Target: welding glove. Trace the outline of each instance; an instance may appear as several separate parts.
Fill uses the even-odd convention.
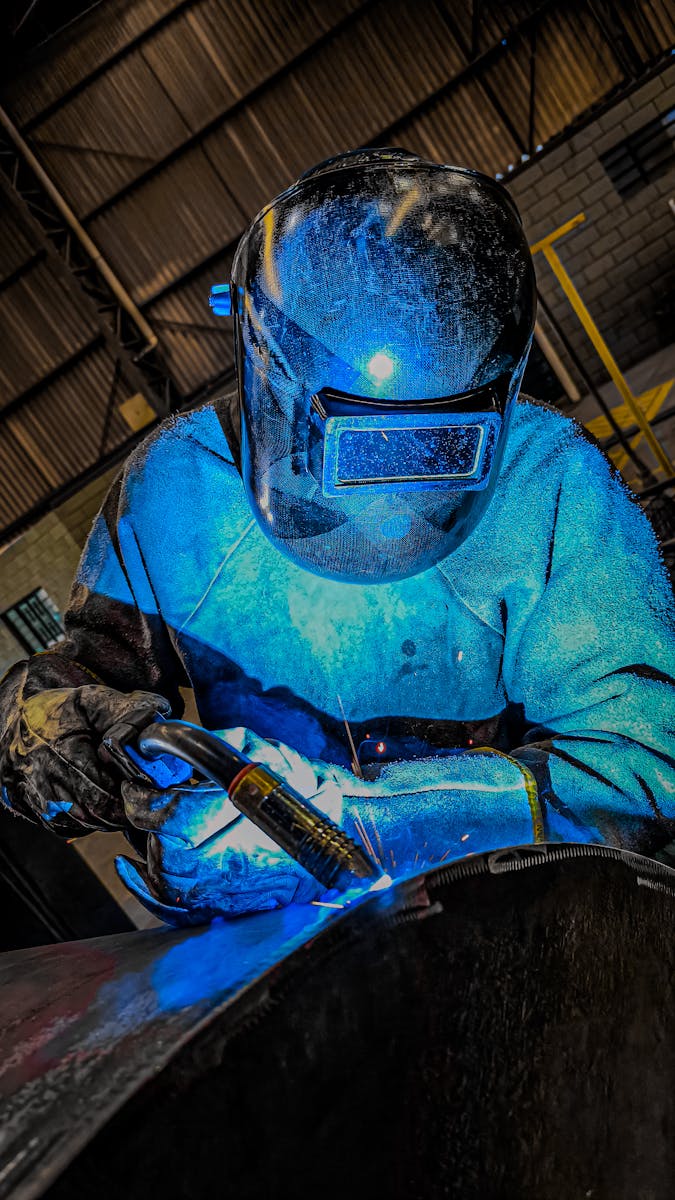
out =
[[[344,772],[341,781],[343,796],[343,826],[370,846],[386,871],[397,877],[436,864],[492,849],[544,841],[543,823],[534,777],[521,762],[489,748],[458,752],[450,756],[386,764],[377,780],[368,783]]]
[[[305,903],[320,896],[326,889],[235,808],[223,790],[209,782],[159,791],[134,783],[123,784],[126,818],[135,829],[148,832],[145,865],[122,856],[116,859],[117,872],[128,889],[156,916],[171,925],[201,924],[213,918],[281,907],[294,902]],[[323,763],[309,761],[280,742],[268,742],[243,727],[224,731],[219,735],[252,760],[268,767],[339,824],[342,807],[339,771]]]
[[[126,821],[121,795],[121,780],[99,759],[97,751],[102,737],[111,726],[125,718],[152,720],[155,713],[170,714],[170,705],[162,696],[142,691],[124,694],[94,682],[89,685],[48,689],[25,698],[22,687],[17,693],[11,720],[5,724],[0,737],[0,774],[2,802],[9,808],[33,819],[38,818],[56,832],[68,836],[80,836],[94,829],[122,829]]]

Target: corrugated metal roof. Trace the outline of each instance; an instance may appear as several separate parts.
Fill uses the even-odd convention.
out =
[[[105,6],[99,5],[96,11],[76,24],[71,32],[60,38],[58,53],[54,53],[54,46],[50,43],[19,75],[4,86],[3,93],[17,121],[22,125],[63,96],[140,35],[155,25],[157,21],[183,4],[185,0],[118,0],[117,4],[109,0]]]
[[[36,505],[49,493],[52,487],[51,481],[40,470],[10,429],[0,427],[0,528],[8,527]]]
[[[114,411],[103,448],[102,443],[108,402],[114,375],[114,363],[106,351],[101,349],[90,354],[69,372],[33,398],[20,412],[5,418],[0,431],[0,442],[4,444],[9,439],[21,444],[25,455],[30,461],[31,474],[41,476],[54,488],[77,475],[88,465],[93,464],[102,452],[124,442],[130,433],[129,427],[117,411],[119,404],[131,394],[131,390],[121,379],[116,386]],[[4,503],[9,504],[16,486],[16,478],[0,478],[0,490],[4,495]]]
[[[275,38],[279,19],[277,0],[250,1],[222,7],[208,0],[182,11],[153,36],[68,100],[54,113],[33,128],[28,140],[55,182],[65,190],[79,217],[91,212],[186,142],[190,134],[202,128],[321,36],[326,28],[321,5],[301,7],[285,2],[289,17],[282,41]],[[354,0],[343,0],[331,6],[331,27],[348,11],[360,7]]]
[[[504,156],[512,160],[520,156],[515,141],[503,122],[491,107],[479,80],[471,80],[463,83],[448,96],[441,97],[432,107],[401,127],[400,139],[405,145],[434,160],[448,162],[492,173]]]
[[[211,253],[230,242],[245,224],[245,215],[225,183],[211,164],[206,150],[200,145],[134,192],[111,210],[90,224],[90,233],[125,281],[137,302],[147,301],[168,283],[178,279]]]
[[[144,61],[141,50],[113,67],[36,128],[28,140],[55,183],[64,191],[77,214],[81,216],[140,174],[186,138],[189,130],[156,75]]]
[[[430,94],[465,64],[454,39],[432,0],[421,0],[413,11],[407,0],[376,4],[343,34],[338,34],[292,73],[275,82],[204,141],[221,174],[236,181],[237,195],[250,218],[270,199],[294,180],[303,170],[325,157],[376,138],[381,131]],[[402,71],[402,47],[405,46],[406,70]]]
[[[160,338],[172,373],[182,391],[186,394],[192,393],[212,379],[216,378],[233,366],[233,339],[231,322],[215,317],[208,306],[208,295],[213,284],[227,282],[230,276],[231,253],[220,261],[199,274],[148,309],[148,319]]]
[[[581,13],[569,9],[565,12],[548,12],[536,25],[536,83],[534,119],[534,144],[543,144],[567,125],[580,113],[602,98],[621,78],[621,73],[610,48],[604,40],[597,26]],[[522,132],[523,146],[527,146],[529,115],[530,39],[526,36],[512,39],[509,54],[496,60],[489,72],[490,81],[501,97],[507,98],[509,116],[518,130]],[[490,171],[503,171],[506,165],[504,153],[496,145],[491,158]],[[521,148],[514,146],[513,150],[516,160],[520,157]]]
[[[642,55],[647,58],[652,58],[675,43],[675,6],[672,0],[641,0],[640,4],[632,0],[619,0],[618,7],[622,18]]]
[[[250,92],[349,13],[359,8],[362,0],[333,0],[329,3],[297,4],[296,0],[260,0],[256,3],[223,4],[203,3],[194,5],[147,43],[143,50],[144,57],[158,75],[176,107],[194,131],[201,129],[236,101]]]
[[[86,20],[5,91],[13,116],[34,122],[32,137],[46,168],[84,220],[98,246],[154,324],[176,383],[188,395],[221,375],[232,361],[228,328],[209,314],[205,300],[211,282],[223,282],[227,259],[250,217],[304,170],[322,158],[355,145],[386,141],[406,145],[440,161],[454,161],[495,173],[518,161],[529,137],[530,31],[536,29],[536,92],[534,143],[545,143],[622,81],[618,61],[587,0],[457,3],[453,0],[320,0],[308,6],[288,0],[108,0],[105,20]],[[93,461],[103,420],[99,394],[105,393],[114,367],[106,351],[87,355],[0,427],[1,454],[16,455],[26,479],[24,508]],[[86,343],[94,330],[87,305],[80,309],[43,263],[34,262],[0,296],[0,334],[4,349],[0,378],[4,400],[31,387]],[[645,58],[652,58],[675,38],[673,0],[618,0],[615,5]],[[0,279],[20,269],[33,253],[30,239],[11,225],[0,259]],[[11,484],[5,476],[0,513],[17,513]],[[125,422],[117,416],[110,430],[111,446],[127,437]],[[484,56],[471,66],[471,53]]]
[[[5,404],[37,382],[94,337],[96,329],[83,303],[78,303],[71,292],[55,274],[47,262],[39,261],[34,263],[9,286],[0,291],[0,329],[2,333],[2,356],[0,360],[0,403]]]
[[[0,188],[0,230],[2,234],[0,238],[0,284],[4,281],[35,254],[36,248],[14,209],[8,202],[4,193]]]
[[[473,48],[478,55],[499,43],[505,32],[516,27],[523,21],[542,7],[540,0],[516,0],[510,3],[503,0],[480,0],[480,4],[467,1],[459,3],[455,0],[439,0],[439,7],[448,15],[459,34],[463,45],[470,54]],[[474,35],[476,44],[472,46]]]

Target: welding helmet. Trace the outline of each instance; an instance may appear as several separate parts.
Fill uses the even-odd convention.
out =
[[[272,544],[304,569],[329,578],[374,583],[414,576],[451,554],[475,528],[494,491],[513,405],[527,358],[534,325],[535,291],[532,261],[517,211],[507,192],[492,179],[474,171],[429,163],[403,150],[361,150],[329,160],[305,174],[258,215],[239,244],[233,265],[231,290],[235,322],[235,347],[240,395],[242,476],[253,513]]]

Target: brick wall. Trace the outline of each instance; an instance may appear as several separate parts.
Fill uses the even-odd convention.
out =
[[[111,471],[91,483],[53,512],[47,515],[25,534],[0,553],[0,613],[37,588],[43,586],[61,613],[65,610],[72,582],[83,546],[95,515],[115,472]],[[15,662],[25,657],[25,651],[0,621],[0,676]]]
[[[675,288],[675,215],[667,203],[675,194],[675,167],[625,201],[620,198],[598,157],[642,126],[675,106],[675,65],[670,67],[619,103],[564,144],[548,153],[507,181],[520,210],[531,244],[549,233],[583,210],[587,221],[556,244],[557,252],[623,370],[650,355],[668,342],[675,342],[675,332],[657,312]],[[594,379],[600,381],[607,377],[544,258],[537,254],[535,261],[540,291]]]

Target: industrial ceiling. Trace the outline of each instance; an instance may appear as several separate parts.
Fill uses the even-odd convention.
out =
[[[211,284],[226,281],[237,239],[259,208],[310,165],[336,152],[362,144],[400,144],[430,157],[503,173],[550,146],[622,90],[656,70],[675,39],[675,18],[670,0],[491,3],[467,0],[236,0],[104,0],[29,54],[2,87],[0,138],[0,340],[0,539],[7,541],[76,486],[126,451],[152,416],[193,403],[227,384],[233,372],[230,338],[206,306]]]

